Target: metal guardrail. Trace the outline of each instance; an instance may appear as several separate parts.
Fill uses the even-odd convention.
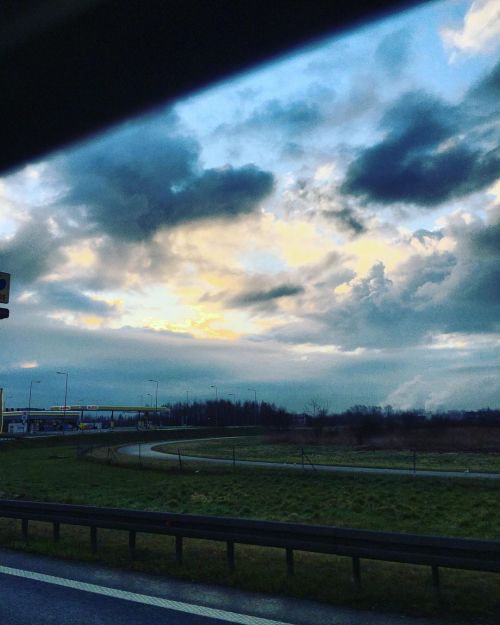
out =
[[[28,521],[41,521],[53,524],[53,538],[57,541],[60,535],[60,525],[65,524],[90,527],[91,550],[97,550],[97,528],[129,531],[129,547],[132,558],[135,551],[137,533],[163,534],[177,537],[175,545],[177,562],[182,562],[183,538],[203,539],[226,542],[228,565],[232,571],[235,567],[235,544],[243,544],[282,548],[286,550],[287,571],[290,576],[294,571],[294,550],[352,557],[353,583],[357,589],[361,586],[360,559],[369,559],[431,566],[434,590],[439,593],[439,567],[500,573],[500,541],[480,540],[339,528],[332,526],[300,524],[222,517],[181,514],[14,500],[0,500],[0,517],[22,520],[22,537],[28,539]]]

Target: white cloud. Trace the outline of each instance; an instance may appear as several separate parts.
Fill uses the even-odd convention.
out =
[[[424,375],[418,375],[404,382],[388,395],[383,403],[404,410],[420,408],[431,411],[462,408],[477,409],[495,406],[498,402],[498,376],[494,375],[488,367],[484,370],[480,367],[462,368],[456,367],[447,371],[445,370],[439,379],[430,374]]]
[[[469,54],[491,52],[496,48],[500,39],[500,0],[477,0],[472,3],[464,18],[463,24],[458,28],[443,28],[440,34],[445,45],[451,51],[450,62],[454,62],[461,53]]]
[[[36,361],[26,361],[19,364],[19,367],[23,369],[28,369],[37,368],[39,367],[39,363]]]
[[[428,395],[428,391],[421,375],[417,375],[410,380],[406,381],[399,386],[391,393],[387,397],[383,403],[389,405],[393,406],[399,409],[406,410],[414,408],[421,408],[425,406]]]

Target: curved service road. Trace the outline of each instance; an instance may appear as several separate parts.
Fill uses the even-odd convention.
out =
[[[181,454],[182,459],[202,463],[248,466],[264,468],[311,470],[316,470],[341,473],[357,473],[387,475],[397,475],[427,477],[466,478],[500,479],[500,473],[469,472],[426,470],[397,469],[360,467],[336,465],[306,464],[302,466],[301,462],[296,464],[291,463],[245,460],[237,460],[196,456]],[[156,442],[152,443],[133,444],[120,447],[118,451],[122,454],[167,460],[178,460],[178,454],[157,451],[152,448],[162,445],[177,445],[188,442],[208,440],[225,440],[238,437],[218,437],[212,438]]]

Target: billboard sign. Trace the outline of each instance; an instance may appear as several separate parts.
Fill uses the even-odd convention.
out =
[[[9,302],[10,282],[11,277],[9,273],[0,272],[0,304],[6,304]]]

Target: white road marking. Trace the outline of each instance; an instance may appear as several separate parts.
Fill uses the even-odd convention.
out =
[[[110,597],[158,607],[180,612],[217,619],[240,625],[292,625],[283,622],[203,606],[142,594],[117,589],[40,573],[0,565],[0,573],[74,589]]]

